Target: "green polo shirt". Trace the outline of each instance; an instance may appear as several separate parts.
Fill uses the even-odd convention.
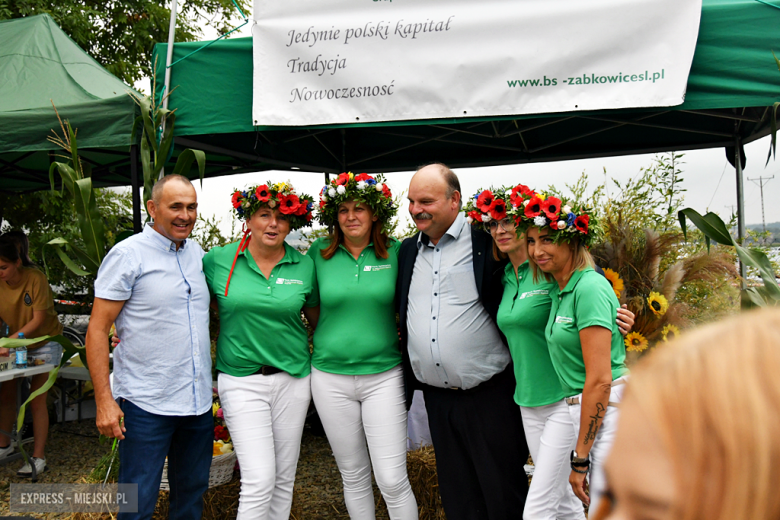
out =
[[[239,242],[222,247],[212,248],[203,259],[203,267],[210,291],[216,298],[220,315],[220,332],[217,343],[217,371],[240,377],[253,374],[262,366],[274,366],[295,377],[306,377],[310,372],[310,357],[307,331],[301,319],[301,308],[319,306],[314,262],[285,243],[285,255],[273,269],[269,280],[264,276],[248,250],[239,254],[231,280],[227,298],[224,291]]]
[[[394,299],[398,269],[398,252],[401,244],[393,238],[388,245],[388,259],[377,258],[372,243],[355,259],[342,244],[328,261],[322,257],[321,250],[326,249],[331,242],[326,238],[315,241],[311,246],[308,253],[315,263],[321,304],[320,318],[313,339],[312,365],[321,371],[338,374],[353,375],[377,374],[393,368],[401,363]]]
[[[514,398],[519,406],[532,407],[547,405],[561,400],[565,397],[560,381],[552,363],[545,338],[545,329],[550,315],[551,303],[550,294],[556,282],[548,282],[542,279],[535,283],[528,261],[518,267],[517,277],[511,264],[506,265],[503,281],[504,289],[497,316],[498,327],[506,337],[513,361],[515,377],[517,382]]]
[[[609,282],[590,267],[573,273],[565,288],[561,291],[556,283],[551,292],[552,307],[546,329],[546,336],[551,358],[567,397],[582,393],[585,380],[585,370],[579,333],[582,329],[593,326],[600,326],[612,331],[611,350],[612,380],[616,379],[628,373],[625,361],[625,346],[616,322],[617,310],[619,303]]]

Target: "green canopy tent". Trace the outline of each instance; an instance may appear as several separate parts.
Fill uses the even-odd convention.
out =
[[[540,162],[669,151],[724,147],[737,170],[739,215],[743,215],[742,168],[745,162],[743,145],[769,134],[771,127],[771,106],[780,100],[780,78],[771,51],[780,48],[780,4],[773,5],[764,0],[703,0],[700,29],[684,102],[681,106],[444,120],[397,121],[301,127],[255,126],[251,120],[252,86],[252,38],[176,44],[174,48],[171,86],[178,87],[170,96],[169,107],[177,109],[176,144],[204,150],[212,157],[218,154],[222,174],[273,169],[289,169],[332,173],[344,171],[385,172],[414,170],[419,164],[439,160],[455,168]],[[157,77],[164,75],[167,44],[156,45]],[[739,160],[734,161],[734,149],[740,149]],[[740,236],[745,226],[740,217]]]
[[[69,121],[78,131],[78,144],[82,160],[91,165],[94,186],[138,185],[136,153],[132,153],[131,131],[133,122],[139,112],[128,92],[131,88],[104,69],[61,30],[48,14],[0,22],[0,139],[0,191],[20,192],[49,188],[49,165],[62,150],[47,139],[53,129],[62,134],[52,103],[56,106],[61,118]]]
[[[772,49],[780,50],[780,9],[755,0],[704,0],[699,34],[684,104],[674,107],[477,118],[392,122],[303,127],[254,127],[251,118],[252,88],[252,38],[212,42],[183,43],[174,45],[174,61],[201,49],[173,66],[171,85],[179,87],[170,96],[169,107],[178,108],[176,134],[178,143],[227,156],[224,173],[237,166],[241,169],[296,169],[334,173],[347,170],[372,172],[412,170],[419,164],[439,159],[454,167],[463,167],[550,161],[675,150],[734,146],[736,138],[746,143],[769,133],[769,107],[780,98],[780,78],[771,53]],[[167,44],[156,45],[158,78],[163,75]]]
[[[47,140],[53,128],[62,135],[52,101],[63,120],[68,120],[77,131],[80,158],[92,167],[93,185],[97,187],[125,185],[140,186],[137,146],[131,139],[133,121],[141,113],[128,92],[132,89],[103,68],[64,33],[48,14],[0,21],[0,190],[6,192],[22,192],[50,188],[49,165],[63,150]],[[133,189],[135,230],[140,230],[140,197],[138,189]],[[217,155],[211,155],[208,174],[217,169],[221,174],[223,168]],[[178,150],[170,161],[173,166]]]

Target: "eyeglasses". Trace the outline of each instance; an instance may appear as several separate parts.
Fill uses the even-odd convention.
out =
[[[499,220],[492,220],[488,222],[483,224],[486,231],[490,233],[496,232],[499,225],[505,232],[511,232],[515,231],[516,226],[514,220],[509,217]]]

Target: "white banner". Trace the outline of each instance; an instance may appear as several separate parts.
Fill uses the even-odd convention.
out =
[[[682,104],[699,28],[701,0],[448,0],[254,0],[254,75],[253,124],[287,126],[563,112],[634,107],[672,106]]]

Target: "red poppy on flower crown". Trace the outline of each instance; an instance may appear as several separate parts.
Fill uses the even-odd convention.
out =
[[[523,196],[531,197],[535,195],[534,191],[524,185],[520,184],[512,188],[510,196],[510,203],[516,206],[520,206],[523,200]]]
[[[506,211],[507,209],[505,201],[499,198],[495,198],[489,209],[489,213],[492,218],[496,220],[503,220],[507,215]]]
[[[390,189],[384,182],[382,185],[382,192],[385,197],[390,199],[391,197],[392,199],[392,194]]]
[[[284,194],[279,196],[279,208],[280,212],[287,215],[296,214],[299,208],[300,204],[299,197],[295,194],[284,195]]]
[[[494,201],[494,197],[493,193],[488,190],[484,190],[483,192],[479,194],[476,205],[483,213],[487,213]]]
[[[479,211],[475,210],[472,210],[467,212],[467,216],[471,218],[475,222],[481,222],[481,215]]]
[[[335,181],[337,185],[345,185],[349,182],[350,178],[349,174],[347,173],[340,173]]]
[[[298,209],[296,210],[294,214],[300,216],[302,216],[306,214],[308,210],[308,204],[302,201],[299,201]]]
[[[541,215],[542,209],[542,205],[543,201],[539,197],[534,195],[529,201],[525,208],[524,212],[525,216],[529,218],[533,218]]]
[[[357,182],[362,181],[366,181],[373,178],[368,174],[364,173],[363,173],[356,175],[354,180]]]
[[[574,227],[582,233],[587,234],[589,225],[589,217],[586,213],[585,215],[581,215],[575,218],[574,223]]]
[[[235,191],[233,195],[232,196],[231,200],[233,208],[236,209],[240,207],[241,206],[240,199],[242,195],[243,194],[239,191]]]
[[[256,187],[255,194],[258,201],[265,202],[270,199],[271,195],[269,188],[266,184]]]
[[[552,220],[556,220],[559,216],[561,205],[561,200],[552,196],[545,199],[542,203],[541,207],[548,219]]]

